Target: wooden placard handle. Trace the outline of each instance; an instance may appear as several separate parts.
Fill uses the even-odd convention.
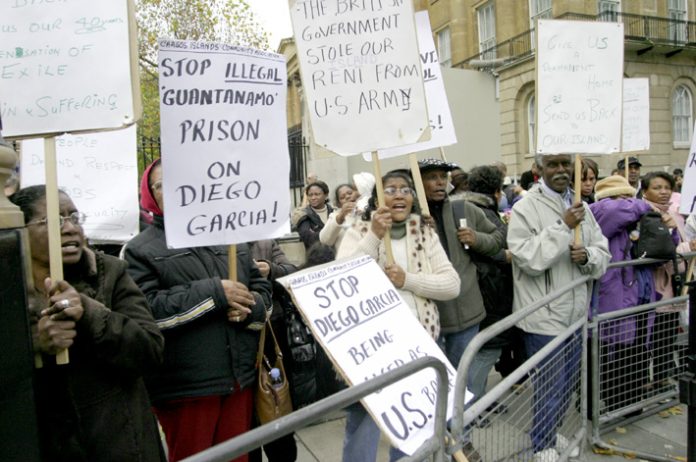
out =
[[[580,155],[576,153],[575,157],[574,176],[574,186],[575,190],[574,199],[574,203],[581,202],[582,168],[582,159]],[[578,224],[574,230],[574,245],[582,245],[581,224]]]
[[[236,246],[237,245],[233,244],[228,246],[228,267],[229,279],[232,281],[237,281],[237,265],[236,250]]]
[[[414,184],[416,191],[416,195],[418,199],[422,215],[426,216],[430,216],[429,209],[421,175],[416,154],[412,152],[409,156],[409,162],[412,176]]]
[[[45,164],[46,192],[46,209],[49,253],[50,276],[53,281],[64,280],[62,257],[61,232],[59,213],[59,196],[57,176],[57,164],[56,145],[54,137],[44,138]],[[56,355],[56,363],[60,365],[64,365],[69,363],[69,354],[67,349],[62,349]]]
[[[380,207],[385,205],[384,193],[384,189],[382,181],[381,167],[377,150],[372,152],[373,168],[374,166],[375,185],[378,202],[377,206]],[[392,265],[394,261],[393,253],[391,245],[391,237],[389,232],[386,232],[383,239],[384,240],[387,264]]]

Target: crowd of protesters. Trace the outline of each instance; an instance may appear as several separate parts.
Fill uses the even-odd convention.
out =
[[[168,249],[165,240],[161,166],[158,160],[145,170],[140,187],[141,207],[151,221],[147,228],[123,247],[120,260],[88,247],[81,225],[84,219],[67,194],[60,193],[61,239],[65,281],[48,278],[45,187],[22,188],[10,197],[23,211],[30,237],[33,284],[30,307],[35,352],[44,356],[70,347],[71,364],[62,368],[50,363],[36,373],[41,448],[46,460],[118,460],[164,460],[177,461],[252,429],[255,421],[253,399],[259,331],[269,317],[279,338],[296,406],[311,403],[345,386],[307,329],[286,291],[274,280],[298,270],[272,239],[236,246],[237,280],[229,280],[228,247]],[[505,165],[478,166],[466,172],[454,164],[436,158],[418,161],[426,197],[416,198],[414,179],[408,170],[389,171],[382,179],[385,204],[378,204],[374,177],[367,172],[354,175],[351,182],[336,185],[333,191],[313,174],[305,188],[303,202],[292,214],[291,222],[306,250],[306,267],[356,255],[372,255],[405,301],[409,311],[440,346],[455,368],[473,337],[482,329],[580,277],[588,276],[599,285],[597,305],[599,314],[677,296],[671,278],[685,267],[662,262],[643,270],[628,268],[606,269],[609,263],[631,259],[631,244],[637,240],[636,224],[648,213],[655,212],[670,231],[677,253],[696,251],[695,215],[684,217],[677,212],[681,173],[650,172],[641,176],[638,158],[621,159],[613,175],[600,179],[597,163],[582,160],[581,201],[574,201],[572,155],[539,155],[520,181],[505,185]],[[489,372],[495,367],[505,376],[578,320],[588,316],[589,286],[580,286],[560,296],[486,344],[476,356],[468,373],[467,386],[477,400],[485,393]],[[663,382],[673,367],[667,353],[649,367],[644,342],[639,342],[640,319],[627,317],[601,337],[601,346],[635,370],[638,381],[605,375],[617,384],[613,395],[602,396],[606,406],[639,401],[650,376]],[[534,422],[530,436],[535,461],[555,461],[567,440],[556,432],[568,406],[570,367],[579,350],[570,348],[565,363],[550,369],[544,384],[533,382]],[[359,402],[348,409],[343,457],[347,461],[375,461],[379,439],[379,429]],[[656,314],[668,329],[656,334],[651,347],[670,353],[678,327],[678,313],[673,310]],[[295,460],[297,451],[292,434],[263,447],[270,462]],[[383,237],[389,233],[395,262],[387,261]],[[234,460],[261,460],[258,451]],[[392,447],[391,461],[404,455]],[[580,227],[579,244],[574,239],[574,229]],[[430,214],[421,213],[426,202]],[[476,451],[468,442],[469,456]]]

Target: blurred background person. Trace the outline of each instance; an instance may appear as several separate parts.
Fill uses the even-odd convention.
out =
[[[301,209],[297,215],[293,217],[296,229],[305,247],[307,251],[314,243],[319,241],[319,234],[327,221],[329,216],[333,211],[332,207],[329,203],[329,189],[327,184],[319,180],[308,185],[305,190],[308,200],[308,204],[305,208]]]

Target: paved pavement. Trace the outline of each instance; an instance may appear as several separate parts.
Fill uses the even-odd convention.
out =
[[[630,424],[613,426],[605,433],[601,435],[602,440],[609,444],[670,458],[676,461],[686,462],[687,440],[687,426],[686,407],[682,404],[662,412],[644,417]],[[341,450],[344,431],[345,419],[342,414],[327,416],[324,422],[307,427],[296,433],[296,438],[298,445],[298,462],[341,462]],[[577,459],[589,462],[618,462],[636,458],[635,456],[612,453],[597,453],[588,442],[582,455]],[[388,458],[388,443],[383,439],[380,444],[378,462],[386,462]],[[692,436],[696,441],[696,434]]]
[[[611,444],[662,456],[670,457],[677,461],[686,462],[687,438],[687,427],[686,406],[680,405],[673,409],[649,416],[625,426],[617,426],[601,436],[604,441]],[[325,422],[305,428],[295,434],[298,445],[298,462],[340,462],[345,420],[341,415],[329,416]],[[620,454],[603,454],[595,453],[591,445],[587,443],[584,453],[577,459],[589,462],[612,462],[625,461],[634,457],[625,457]],[[381,440],[378,462],[386,462],[388,458],[388,442]]]

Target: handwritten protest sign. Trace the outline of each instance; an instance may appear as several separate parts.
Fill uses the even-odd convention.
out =
[[[690,150],[684,170],[684,174],[681,193],[680,213],[686,215],[696,212],[696,124],[693,133],[692,142]]]
[[[83,0],[42,1],[28,0],[5,0],[0,3],[0,81],[0,111],[4,124],[4,135],[10,137],[123,127],[134,123],[140,114],[140,96],[137,69],[132,63],[137,57],[134,22],[131,3],[127,0],[105,1]]]
[[[340,0],[289,0],[291,15],[311,124],[316,143],[341,155],[350,155],[424,141],[430,139],[429,125],[411,1],[393,0],[359,2]]]
[[[122,243],[127,241],[137,234],[139,222],[137,153],[135,125],[125,129],[97,133],[77,135],[64,135],[56,139],[58,185],[71,197],[79,211],[86,215],[86,220],[83,226],[86,236],[94,241]],[[44,144],[42,139],[22,140],[20,171],[22,187],[45,183],[44,156]]]
[[[361,383],[423,356],[434,356],[447,365],[450,391],[453,389],[456,372],[437,345],[418,321],[382,270],[371,257],[363,256],[352,259],[343,260],[297,273],[282,279],[282,283],[289,287],[315,337],[347,380],[353,385]],[[434,370],[424,370],[364,398],[363,402],[376,422],[394,446],[410,455],[433,433],[437,379]],[[448,393],[448,418],[452,415],[453,393]]]
[[[573,153],[612,153],[620,151],[621,143],[623,60],[624,41],[623,24],[610,22],[591,22],[548,20],[539,20],[537,30],[537,116],[537,152],[544,154]]]
[[[625,78],[623,81],[623,116],[622,139],[622,152],[631,152],[649,150],[650,146],[650,116],[649,93],[649,78]]]
[[[415,14],[417,29],[417,36],[423,70],[423,78],[432,138],[428,141],[390,149],[379,150],[380,159],[392,158],[402,155],[450,145],[458,143],[445,89],[437,53],[432,36],[428,11],[420,11]],[[371,161],[372,154],[368,152],[363,154],[366,161]]]
[[[164,214],[167,244],[174,248],[232,244],[282,236],[289,231],[289,156],[287,143],[286,102],[286,64],[283,56],[254,49],[215,43],[160,39],[159,65],[160,73],[160,101],[163,174]]]

